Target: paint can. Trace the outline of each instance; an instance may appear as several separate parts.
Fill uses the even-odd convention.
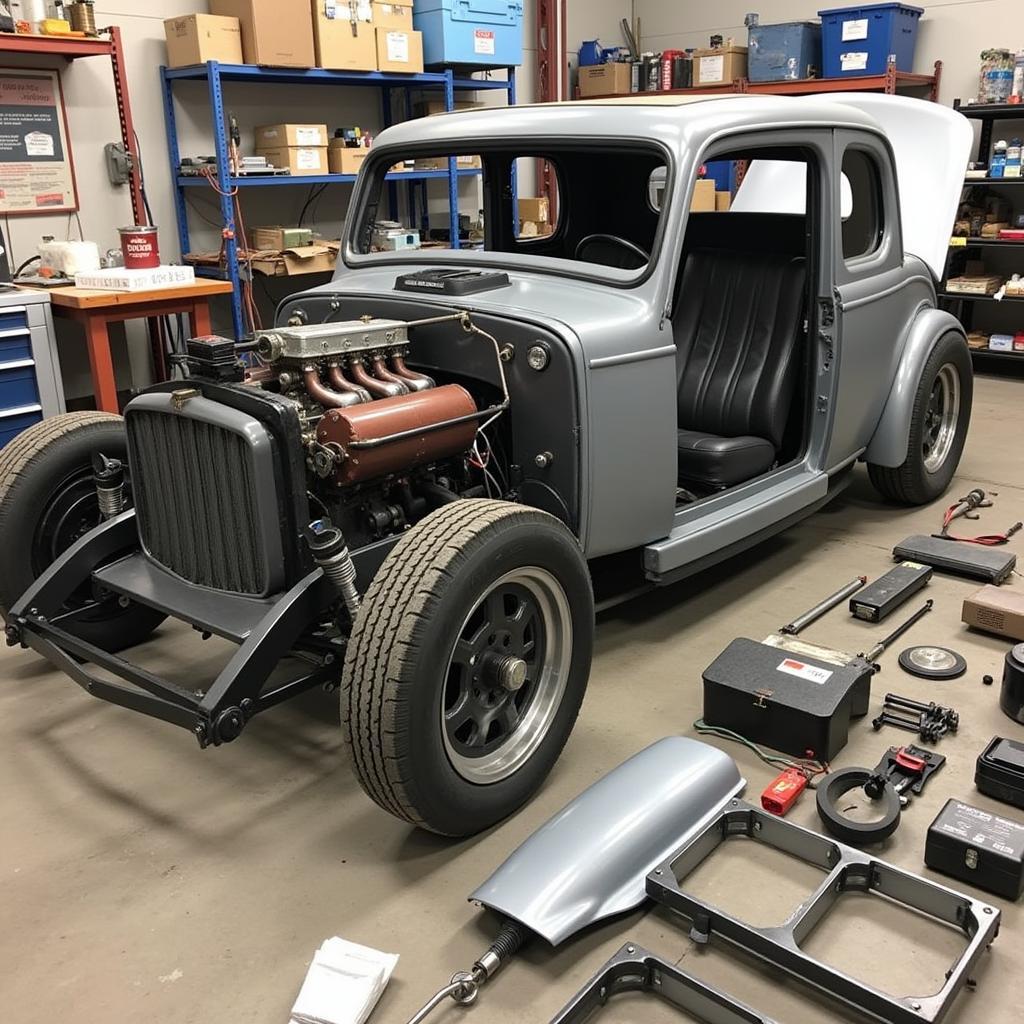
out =
[[[152,269],[160,266],[160,260],[156,227],[137,225],[120,229],[121,247],[124,259],[125,269]]]

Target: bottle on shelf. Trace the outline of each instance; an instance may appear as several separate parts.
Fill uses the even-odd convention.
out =
[[[989,178],[1003,178],[1006,169],[1008,144],[1005,140],[1000,140],[995,143],[989,167]]]

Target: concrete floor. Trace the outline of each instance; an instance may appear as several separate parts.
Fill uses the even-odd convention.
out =
[[[372,806],[345,771],[334,702],[318,693],[264,716],[236,744],[201,753],[186,732],[92,700],[28,651],[0,651],[0,775],[3,795],[0,858],[0,1005],[11,1024],[62,1021],[81,1023],[285,1022],[312,954],[325,937],[337,934],[402,956],[373,1021],[402,1022],[455,970],[467,967],[491,940],[494,923],[464,898],[524,838],[582,789],[646,744],[670,732],[692,734],[690,723],[700,715],[700,671],[737,634],[759,638],[854,575],[885,572],[894,542],[937,526],[941,507],[910,511],[884,507],[860,474],[840,501],[795,529],[712,572],[601,616],[588,698],[568,748],[542,791],[513,821],[470,841],[454,844],[412,831]],[[718,948],[699,952],[667,914],[638,912],[605,924],[558,951],[533,947],[492,984],[469,1016],[450,1006],[436,1021],[545,1022],[607,957],[628,939],[638,941],[786,1024],[847,1020],[826,1000]],[[872,707],[887,689],[952,704],[962,711],[961,731],[940,745],[949,760],[879,854],[904,868],[924,871],[924,830],[949,795],[1013,816],[973,789],[974,759],[992,735],[1023,736],[998,709],[998,689],[982,686],[982,674],[1000,675],[1006,641],[967,632],[959,623],[961,601],[976,585],[938,576],[928,590],[937,608],[906,639],[952,645],[970,661],[967,676],[942,685],[909,678],[887,653]],[[958,936],[876,900],[851,897],[813,934],[811,951],[898,993],[933,991],[960,947]],[[981,527],[991,531],[1024,517],[1021,381],[979,378],[973,428],[953,496],[977,485],[1000,492]],[[700,870],[692,887],[745,911],[754,923],[777,922],[819,877],[782,857],[754,856],[742,841]],[[977,974],[978,990],[961,994],[949,1019],[964,1024],[1019,1021],[1024,918],[1019,907],[976,891],[1004,909],[1002,932]],[[186,680],[206,675],[225,650],[174,626],[146,647],[146,664]],[[855,651],[869,646],[881,633],[837,610],[807,633],[809,638]],[[836,766],[873,765],[900,733],[875,734],[865,720],[856,726]],[[679,1020],[661,1008],[626,998],[600,1020]],[[775,774],[734,745],[723,744],[742,766],[753,801]],[[817,822],[812,799],[805,795],[790,818],[812,828]]]

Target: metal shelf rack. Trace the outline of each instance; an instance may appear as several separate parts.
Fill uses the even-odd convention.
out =
[[[994,308],[995,298],[987,295],[971,295],[946,291],[944,286],[950,275],[951,263],[954,256],[963,252],[984,247],[993,250],[1019,251],[1024,245],[1022,241],[971,237],[951,239],[944,278],[938,296],[943,307],[953,312],[968,332],[974,328],[976,303],[982,303],[982,309]],[[1001,120],[1013,120],[1024,121],[1024,104],[963,104],[957,98],[952,106],[966,117],[981,122],[976,157],[977,162],[987,165],[991,153],[994,123]],[[968,178],[964,179],[964,188],[983,186],[989,189],[1024,185],[1024,178]],[[1024,352],[993,351],[984,349],[971,349],[972,356],[1024,360]],[[1021,296],[1005,296],[998,305],[1004,308],[1013,308],[1015,304],[1024,302]]]
[[[236,337],[242,338],[246,332],[240,287],[243,271],[239,259],[232,195],[234,189],[354,183],[358,176],[347,174],[300,176],[232,176],[229,172],[229,153],[223,93],[224,83],[273,84],[310,84],[340,87],[375,87],[381,90],[382,120],[385,128],[394,123],[392,91],[398,89],[404,91],[406,110],[411,111],[412,90],[434,90],[443,92],[447,111],[454,109],[456,91],[504,90],[509,106],[516,103],[516,68],[490,69],[507,71],[507,79],[479,79],[451,69],[414,74],[270,68],[210,61],[204,64],[172,69],[161,67],[162,92],[172,180],[175,184],[175,201],[179,240],[183,256],[191,250],[186,193],[189,188],[208,185],[202,177],[180,176],[180,154],[174,102],[174,83],[181,81],[206,81],[208,89],[217,169],[218,198],[224,226],[224,268],[196,267],[196,274],[227,279],[233,284],[232,313]],[[459,248],[458,180],[481,174],[480,169],[458,168],[453,157],[447,170],[397,172],[387,175],[392,220],[398,217],[398,184],[408,183],[410,215],[415,219],[415,188],[431,180],[448,179],[449,218],[452,246]]]

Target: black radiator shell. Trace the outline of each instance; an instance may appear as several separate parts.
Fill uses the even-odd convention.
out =
[[[703,718],[706,724],[731,729],[752,741],[795,756],[831,761],[847,743],[850,719],[868,713],[872,667],[861,658],[853,658],[848,665],[840,665],[745,638],[733,640],[703,674],[704,702]],[[811,680],[813,676],[825,677],[821,683]],[[792,663],[786,671],[781,667],[788,662]]]

